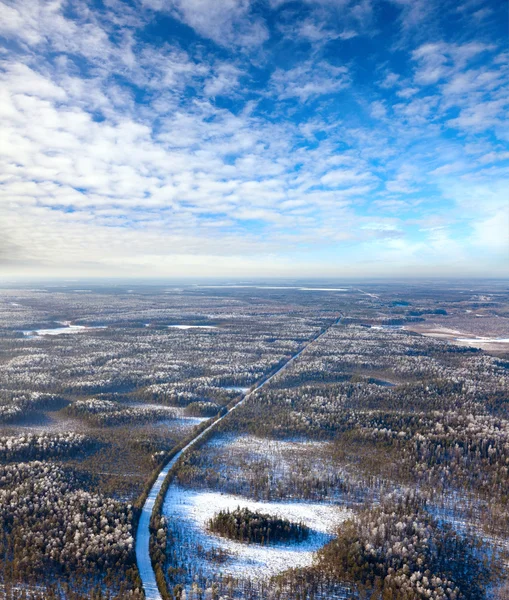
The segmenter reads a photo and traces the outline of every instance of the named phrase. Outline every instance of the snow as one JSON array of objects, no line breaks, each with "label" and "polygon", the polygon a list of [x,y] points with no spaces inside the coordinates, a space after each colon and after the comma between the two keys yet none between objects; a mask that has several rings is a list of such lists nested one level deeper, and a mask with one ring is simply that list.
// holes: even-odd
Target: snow
[{"label": "snow", "polygon": [[168,328],[174,328],[182,330],[195,329],[215,329],[219,328],[217,326],[205,325],[168,325]]},{"label": "snow", "polygon": [[480,337],[478,338],[456,338],[456,341],[471,343],[481,344],[502,343],[509,343],[509,338],[496,338]]},{"label": "snow", "polygon": [[41,417],[40,415],[34,416],[33,422],[24,423],[16,425],[16,429],[18,430],[36,433],[56,433],[79,432],[86,432],[87,428],[79,419],[64,417],[58,414],[45,414]]},{"label": "snow", "polygon": [[189,429],[209,419],[206,417],[197,417],[185,416],[185,407],[175,407],[152,403],[137,403],[133,402],[126,405],[118,405],[121,406],[127,406],[133,408],[142,408],[168,412],[168,418],[164,418],[156,422],[149,425],[150,428],[168,428],[168,430],[177,432],[183,429]]},{"label": "snow", "polygon": [[[155,574],[151,564],[149,549],[150,531],[149,527],[152,510],[156,499],[167,475],[183,454],[208,432],[214,428],[229,414],[245,403],[254,392],[268,384],[271,380],[290,366],[310,344],[318,338],[314,339],[290,358],[275,372],[242,397],[226,414],[214,421],[193,439],[179,452],[173,458],[160,472],[148,495],[141,512],[136,538],[135,548],[137,565],[145,594],[146,600],[162,600],[157,585]],[[169,506],[168,501],[168,496],[165,496],[165,506]]]},{"label": "snow", "polygon": [[444,335],[448,336],[453,335],[461,335],[462,332],[458,330],[441,326],[437,328],[432,328],[424,332],[423,335],[428,335],[437,336]]},{"label": "snow", "polygon": [[[174,527],[183,533],[180,545],[180,552],[184,554],[186,563],[191,562],[196,569],[211,576],[217,573],[218,568],[217,563],[209,562],[197,549],[200,545],[205,551],[214,548],[221,548],[229,553],[230,557],[221,567],[221,572],[238,578],[261,579],[277,574],[291,567],[303,567],[312,564],[314,553],[332,538],[338,526],[352,515],[351,511],[335,505],[303,502],[258,502],[240,496],[211,491],[198,491],[183,488],[177,485],[171,485],[164,503],[163,513]],[[238,506],[288,519],[295,522],[304,522],[311,530],[308,540],[298,543],[284,543],[265,546],[257,544],[246,544],[220,537],[207,531],[207,522],[220,510],[235,510]]]},{"label": "snow", "polygon": [[333,292],[345,292],[349,290],[346,288],[313,288],[303,287],[301,288],[297,288],[301,291],[314,291]]},{"label": "snow", "polygon": [[[295,493],[295,486],[306,481],[312,486],[305,498],[310,501],[336,503],[341,502],[343,498],[341,491],[333,482],[339,483],[343,473],[330,458],[330,442],[299,438],[276,440],[242,434],[222,433],[214,436],[203,450],[208,462],[202,467],[213,469],[217,474],[218,485],[223,492],[251,496],[257,499],[293,501],[302,497]],[[267,482],[267,489],[262,490],[257,482],[261,478]],[[313,487],[318,480],[324,486]]]},{"label": "snow", "polygon": [[152,567],[149,550],[150,530],[149,528],[150,520],[155,501],[160,491],[167,474],[180,458],[181,452],[179,452],[160,472],[147,497],[141,513],[136,536],[136,559],[139,572],[143,585],[146,600],[162,600],[161,596],[156,583],[155,574]]},{"label": "snow", "polygon": [[206,288],[218,289],[227,288],[229,289],[246,288],[276,290],[286,290],[309,291],[338,292],[344,292],[349,291],[348,288],[319,288],[309,287],[287,286],[247,285],[198,285],[195,287]]},{"label": "snow", "polygon": [[222,388],[226,390],[238,392],[244,394],[248,392],[250,388],[249,387],[231,386],[225,386]]},{"label": "snow", "polygon": [[185,430],[190,430],[208,419],[204,417],[182,417],[165,419],[150,425],[151,429],[166,429],[169,433],[178,434]]},{"label": "snow", "polygon": [[239,453],[243,455],[243,461],[256,460],[263,458],[278,465],[280,467],[284,467],[286,462],[290,461],[294,464],[297,457],[301,457],[304,453],[308,453],[314,457],[318,457],[324,449],[328,446],[328,442],[304,439],[280,440],[274,440],[247,434],[239,435],[229,433],[216,436],[208,442],[208,447],[222,448],[224,447],[229,455],[234,456]]},{"label": "snow", "polygon": [[441,326],[432,328],[424,329],[420,327],[410,328],[405,326],[404,329],[412,329],[427,337],[443,338],[452,341],[476,347],[476,346],[496,344],[509,344],[509,337],[497,337],[479,336],[479,337],[464,331],[463,332],[456,329]]},{"label": "snow", "polygon": [[[171,459],[165,467],[160,472],[148,495],[143,507],[138,525],[135,544],[136,560],[145,595],[146,600],[162,600],[156,581],[155,573],[152,567],[149,550],[150,532],[149,526],[151,516],[155,502],[168,473],[178,461],[183,453],[193,446],[196,442],[219,422],[225,417],[222,417],[214,422],[199,434]],[[247,396],[245,396],[236,406],[242,403]]]},{"label": "snow", "polygon": [[47,329],[29,330],[25,330],[21,332],[28,337],[49,335],[51,336],[65,334],[70,334],[79,333],[87,330],[96,329],[106,329],[106,326],[95,326],[73,325],[69,325],[67,326]]}]

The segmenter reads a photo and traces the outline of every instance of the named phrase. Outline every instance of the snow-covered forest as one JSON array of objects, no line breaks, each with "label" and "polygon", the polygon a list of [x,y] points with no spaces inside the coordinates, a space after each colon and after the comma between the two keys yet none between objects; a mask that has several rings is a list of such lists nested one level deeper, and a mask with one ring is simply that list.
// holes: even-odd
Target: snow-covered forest
[{"label": "snow-covered forest", "polygon": [[[174,452],[215,417],[227,415],[179,459],[156,506],[151,525],[151,555],[163,599],[331,599],[336,598],[484,600],[507,598],[506,570],[509,553],[509,347],[501,341],[486,349],[465,341],[479,336],[502,341],[509,330],[509,294],[505,288],[380,285],[306,289],[295,286],[93,288],[85,293],[68,288],[0,289],[0,517],[2,521],[0,598],[142,599],[145,595],[134,552],[139,512],[152,482]],[[248,391],[277,371],[261,388]],[[247,399],[227,413],[247,393]]]}]

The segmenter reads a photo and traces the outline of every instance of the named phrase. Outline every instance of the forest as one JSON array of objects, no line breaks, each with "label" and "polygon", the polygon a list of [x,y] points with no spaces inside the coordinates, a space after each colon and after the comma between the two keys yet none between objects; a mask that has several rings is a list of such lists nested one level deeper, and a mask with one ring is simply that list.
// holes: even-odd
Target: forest
[{"label": "forest", "polygon": [[267,544],[283,541],[293,541],[300,542],[308,538],[309,530],[303,523],[294,523],[286,519],[279,518],[271,515],[252,511],[247,508],[238,507],[234,510],[220,511],[209,520],[208,527],[212,532],[241,542]]},{"label": "forest", "polygon": [[[509,544],[509,347],[501,341],[509,321],[509,292],[500,288],[428,287],[373,284],[368,290],[346,285],[343,291],[301,291],[296,287],[146,289],[98,288],[81,295],[69,289],[0,289],[0,517],[2,521],[0,598],[97,600],[146,597],[135,554],[137,528],[143,503],[160,470],[179,449],[217,418],[218,424],[180,457],[165,483],[151,520],[150,552],[162,598],[255,600],[434,599],[497,600],[507,599]],[[481,335],[494,341],[481,345],[474,340]]]}]

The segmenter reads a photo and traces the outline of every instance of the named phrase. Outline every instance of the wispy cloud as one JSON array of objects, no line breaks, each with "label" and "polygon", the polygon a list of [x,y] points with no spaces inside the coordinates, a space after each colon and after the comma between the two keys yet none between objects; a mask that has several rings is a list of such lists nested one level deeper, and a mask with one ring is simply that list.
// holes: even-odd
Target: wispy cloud
[{"label": "wispy cloud", "polygon": [[311,99],[334,93],[347,86],[349,82],[346,67],[336,67],[324,61],[314,62],[309,61],[288,70],[276,69],[272,75],[270,83],[272,88],[278,99],[282,100],[295,98],[302,102],[306,102]]},{"label": "wispy cloud", "polygon": [[191,27],[199,34],[214,41],[219,45],[250,48],[259,46],[268,39],[269,35],[267,28],[263,20],[257,16],[253,9],[254,2],[250,0],[222,0],[218,2],[214,0],[142,0],[144,5],[159,10],[166,10],[181,21]]}]

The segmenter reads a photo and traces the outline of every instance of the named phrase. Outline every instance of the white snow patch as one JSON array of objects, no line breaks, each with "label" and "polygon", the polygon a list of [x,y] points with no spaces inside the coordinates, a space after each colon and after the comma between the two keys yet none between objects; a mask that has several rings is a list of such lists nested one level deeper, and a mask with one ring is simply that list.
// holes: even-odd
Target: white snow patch
[{"label": "white snow patch", "polygon": [[509,343],[509,338],[496,338],[480,337],[478,338],[456,338],[456,341],[471,343],[481,344],[502,343]]},{"label": "white snow patch", "polygon": [[301,288],[297,288],[301,291],[313,291],[332,292],[343,292],[350,291],[346,288],[319,288],[303,287]]},{"label": "white snow patch", "polygon": [[304,439],[281,440],[264,438],[251,435],[222,434],[217,436],[207,443],[211,446],[219,447],[228,446],[228,453],[236,453],[236,451],[242,451],[254,455],[264,456],[268,458],[274,458],[278,461],[282,460],[282,455],[287,454],[294,457],[300,456],[303,451],[308,451],[312,450],[314,454],[328,446],[328,442]]},{"label": "white snow patch", "polygon": [[70,325],[62,327],[48,329],[28,330],[21,331],[26,337],[43,336],[47,335],[52,336],[64,334],[71,334],[78,333],[89,330],[94,329],[106,329],[106,326],[95,326],[73,325]]},{"label": "white snow patch", "polygon": [[310,287],[288,286],[279,286],[257,285],[197,285],[194,287],[205,288],[210,288],[214,289],[229,288],[233,289],[240,288],[244,288],[276,290],[286,290],[309,291],[337,292],[344,292],[349,291],[348,288],[318,288]]},{"label": "white snow patch", "polygon": [[45,419],[40,422],[34,421],[33,423],[16,425],[16,429],[37,433],[52,433],[59,432],[63,433],[74,432],[86,432],[88,427],[76,418],[63,418],[59,416],[45,415]]},{"label": "white snow patch", "polygon": [[[332,538],[338,526],[352,515],[350,510],[335,505],[303,502],[258,502],[239,496],[210,491],[199,491],[186,489],[172,484],[167,494],[162,512],[182,535],[181,551],[186,557],[186,563],[191,562],[195,567],[211,576],[218,573],[218,565],[203,558],[203,552],[197,553],[198,545],[204,549],[221,548],[229,553],[230,557],[220,568],[221,572],[239,578],[259,579],[274,575],[292,567],[303,567],[312,564],[314,553]],[[311,530],[308,539],[300,543],[286,543],[264,546],[257,544],[245,544],[220,537],[207,531],[207,522],[220,510],[235,510],[238,506],[282,517],[295,522],[304,522]]]},{"label": "white snow patch", "polygon": [[190,429],[195,426],[209,419],[206,417],[197,417],[185,416],[185,407],[175,407],[151,403],[129,403],[128,407],[158,410],[164,410],[168,412],[168,418],[164,418],[155,423],[151,423],[148,427],[153,428],[167,428],[169,431],[176,432],[186,429]]},{"label": "white snow patch", "polygon": [[219,328],[217,326],[205,325],[168,325],[168,328],[174,328],[182,330],[195,329],[215,329]]},{"label": "white snow patch", "polygon": [[176,417],[178,418],[165,419],[151,425],[152,428],[158,428],[156,429],[166,428],[168,432],[177,433],[183,430],[189,430],[207,420],[207,418],[195,417]]}]

